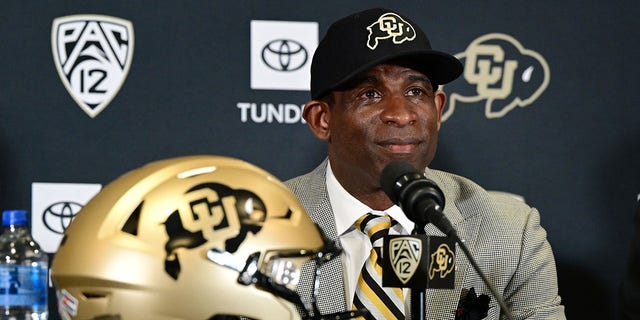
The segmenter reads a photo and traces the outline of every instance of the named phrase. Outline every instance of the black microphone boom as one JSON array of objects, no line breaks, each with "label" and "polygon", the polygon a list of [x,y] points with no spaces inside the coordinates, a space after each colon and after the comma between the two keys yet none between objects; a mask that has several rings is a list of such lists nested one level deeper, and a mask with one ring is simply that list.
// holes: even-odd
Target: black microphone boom
[{"label": "black microphone boom", "polygon": [[432,181],[426,178],[423,173],[417,170],[411,165],[404,161],[395,160],[389,163],[383,170],[381,174],[381,187],[390,199],[399,206],[411,221],[422,227],[429,223],[433,224],[449,237],[456,231],[442,212],[445,204],[445,199],[442,190]]},{"label": "black microphone boom", "polygon": [[[490,282],[473,257],[467,247],[443,213],[445,199],[442,191],[436,183],[426,178],[424,174],[405,161],[393,160],[382,170],[380,182],[382,189],[392,201],[400,207],[408,218],[416,224],[416,231],[419,226],[423,228],[429,223],[434,224],[437,228],[455,241],[464,253],[473,267],[496,299],[502,310],[508,319],[513,319],[513,315],[494,285]],[[423,309],[412,306],[412,314],[418,309],[417,315],[423,316]],[[412,299],[419,297],[419,301],[423,300],[424,296],[421,292],[415,296],[412,291]]]}]

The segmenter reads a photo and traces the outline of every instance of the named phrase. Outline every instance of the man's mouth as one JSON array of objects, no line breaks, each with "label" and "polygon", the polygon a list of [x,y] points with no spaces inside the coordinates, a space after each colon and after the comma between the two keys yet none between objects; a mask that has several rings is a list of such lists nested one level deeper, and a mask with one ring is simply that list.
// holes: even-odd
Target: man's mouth
[{"label": "man's mouth", "polygon": [[378,144],[392,153],[397,154],[406,154],[414,152],[418,145],[420,141],[413,139],[391,139],[383,141]]},{"label": "man's mouth", "polygon": [[386,145],[386,148],[390,150],[391,152],[396,153],[410,153],[414,150],[416,146],[413,144],[389,144],[391,145]]}]

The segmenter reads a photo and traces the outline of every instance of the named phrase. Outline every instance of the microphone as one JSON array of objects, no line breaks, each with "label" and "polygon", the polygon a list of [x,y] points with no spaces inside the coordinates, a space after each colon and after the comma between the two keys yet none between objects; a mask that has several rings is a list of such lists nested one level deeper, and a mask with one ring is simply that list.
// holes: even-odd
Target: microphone
[{"label": "microphone", "polygon": [[[421,227],[423,228],[426,224],[431,223],[457,243],[464,253],[470,263],[495,298],[508,319],[513,319],[513,315],[501,296],[477,263],[466,245],[459,236],[449,221],[442,212],[445,202],[444,194],[436,183],[426,178],[423,173],[419,171],[406,161],[394,160],[385,167],[381,174],[380,183],[383,190],[392,201],[400,207],[408,218],[416,224],[415,233]],[[421,317],[424,315],[424,292],[418,292],[414,293],[412,289],[412,299],[411,314]],[[420,305],[414,305],[413,301],[418,301]]]},{"label": "microphone", "polygon": [[445,199],[442,190],[432,181],[426,178],[424,174],[405,161],[395,160],[386,165],[381,174],[380,183],[383,190],[391,200],[401,208],[408,218],[419,226],[424,226],[429,223],[433,224],[440,230],[448,236],[453,236],[456,232],[452,225],[442,212],[445,204]]}]

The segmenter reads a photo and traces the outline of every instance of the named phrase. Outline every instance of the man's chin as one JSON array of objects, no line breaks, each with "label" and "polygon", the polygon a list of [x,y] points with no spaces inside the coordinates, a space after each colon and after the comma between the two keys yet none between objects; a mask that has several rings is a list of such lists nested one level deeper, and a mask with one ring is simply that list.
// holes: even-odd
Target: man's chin
[{"label": "man's chin", "polygon": [[395,160],[408,162],[410,164],[414,167],[420,170],[422,170],[426,167],[427,163],[423,157],[419,157],[419,156],[415,154],[411,154],[406,153],[402,154],[392,154],[392,156],[386,161],[385,166],[389,164],[391,162]]}]

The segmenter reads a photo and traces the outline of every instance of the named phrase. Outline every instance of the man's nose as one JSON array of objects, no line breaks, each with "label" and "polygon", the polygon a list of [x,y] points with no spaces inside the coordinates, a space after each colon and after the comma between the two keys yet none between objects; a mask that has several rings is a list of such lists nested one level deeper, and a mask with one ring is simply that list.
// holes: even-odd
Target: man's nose
[{"label": "man's nose", "polygon": [[414,107],[405,97],[401,96],[394,96],[389,98],[380,116],[383,123],[396,126],[401,127],[408,125],[413,125],[416,121],[418,116],[415,111]]}]

